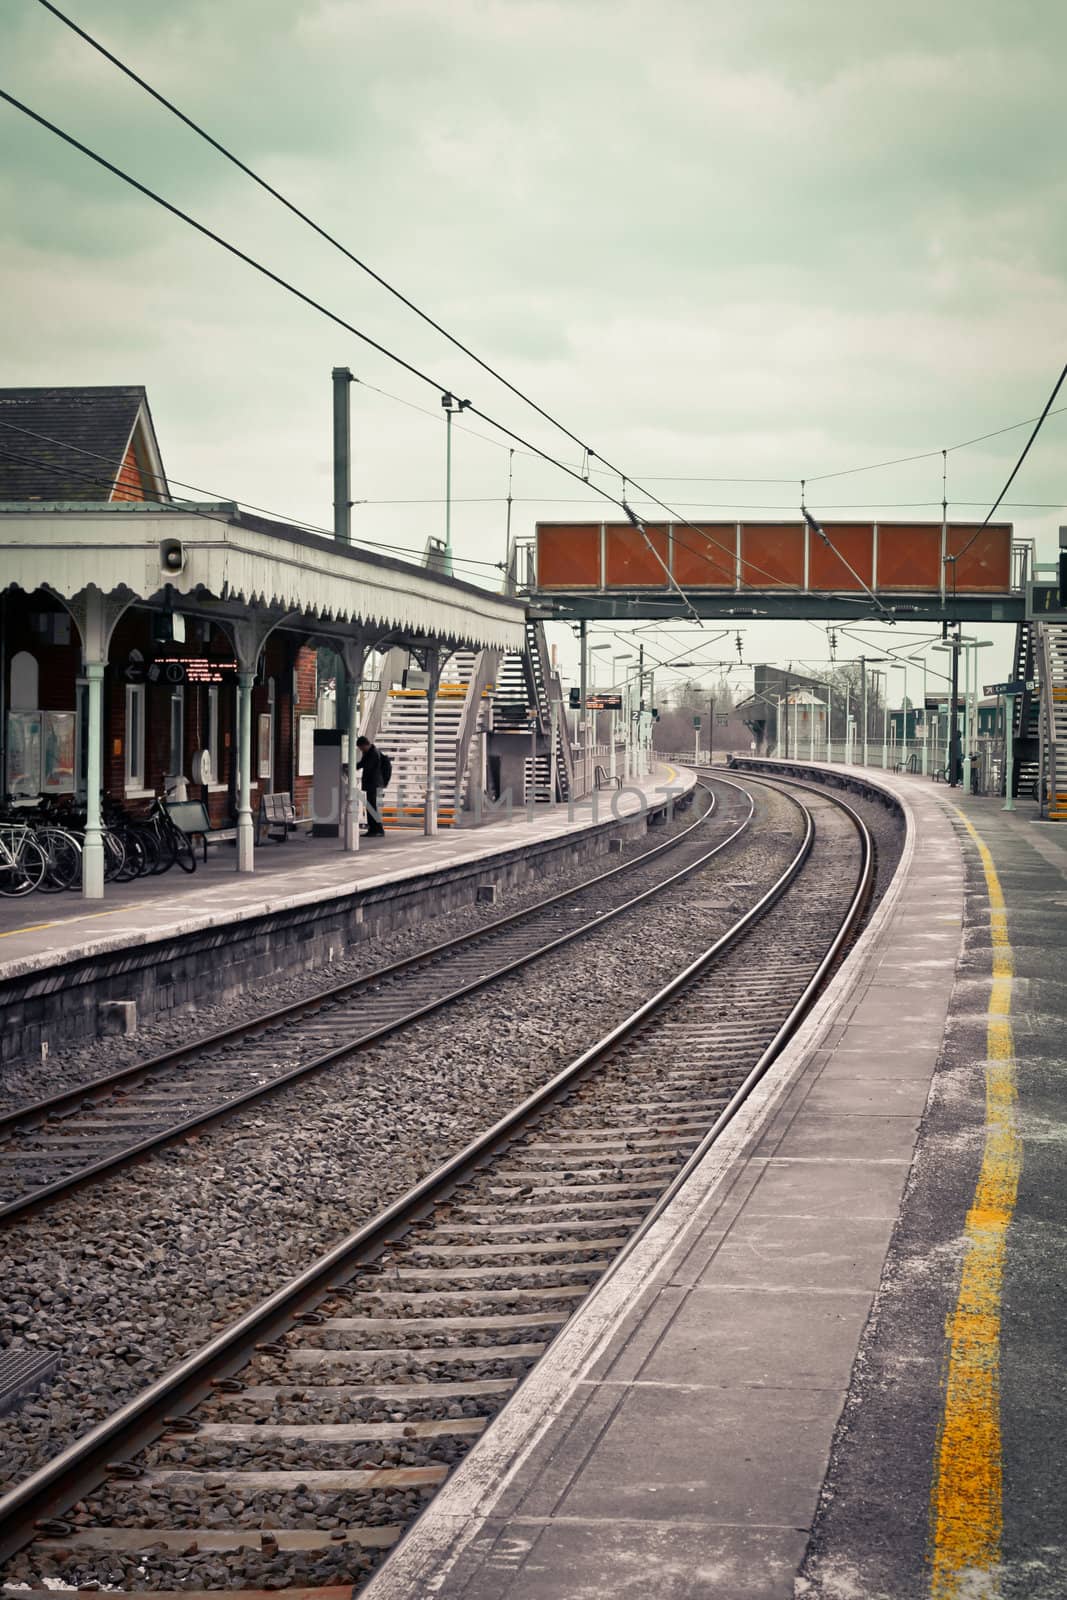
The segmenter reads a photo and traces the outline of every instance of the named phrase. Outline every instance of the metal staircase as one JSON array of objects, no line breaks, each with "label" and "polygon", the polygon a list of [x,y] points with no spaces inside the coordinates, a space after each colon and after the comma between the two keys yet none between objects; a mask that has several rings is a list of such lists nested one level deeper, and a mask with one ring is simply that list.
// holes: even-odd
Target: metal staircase
[{"label": "metal staircase", "polygon": [[551,738],[553,703],[556,707],[556,729],[555,748],[551,762],[547,750],[539,750],[535,761],[527,754],[524,764],[524,796],[527,802],[549,803],[557,799],[565,802],[574,792],[574,775],[558,676],[552,672],[542,623],[528,620],[526,624],[526,648],[523,653],[508,652],[501,658],[494,704],[494,724],[497,730],[527,731],[531,714],[537,717],[537,731],[540,739]]},{"label": "metal staircase", "polygon": [[[392,761],[392,779],[380,799],[384,825],[421,827],[424,821],[427,768],[428,698],[426,688],[388,689],[376,744]],[[467,760],[459,760],[460,737],[467,701],[478,658],[474,651],[458,651],[449,657],[442,668],[436,700],[434,724],[434,770],[440,828],[453,826],[465,803],[469,776]]]},{"label": "metal staircase", "polygon": [[1067,821],[1067,624],[1038,621],[1034,625],[1036,632],[1035,644],[1041,679],[1041,765],[1048,818],[1057,821]]},{"label": "metal staircase", "polygon": [[[1013,746],[1014,750],[1013,795],[1038,797],[1040,780],[1041,701],[1039,690],[1027,690],[1014,698]],[[1033,626],[1028,620],[1017,625],[1012,677],[1015,682],[1033,683],[1039,676]]]}]

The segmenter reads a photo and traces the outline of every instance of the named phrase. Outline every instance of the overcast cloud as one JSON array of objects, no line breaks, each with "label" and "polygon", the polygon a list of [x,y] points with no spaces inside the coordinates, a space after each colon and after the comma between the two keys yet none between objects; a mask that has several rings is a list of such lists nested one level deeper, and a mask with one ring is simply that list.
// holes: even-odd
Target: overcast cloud
[{"label": "overcast cloud", "polygon": [[[65,0],[67,11],[602,453],[694,516],[795,510],[800,477],[952,444],[1038,413],[1063,362],[1066,318],[1062,78],[1067,12],[1050,3],[760,3],[571,4],[365,0]],[[329,527],[329,371],[335,363],[433,413],[429,418],[365,389],[354,396],[356,534],[418,549],[443,527],[443,433],[436,396],[7,108],[1,106],[4,384],[145,383],[171,476]],[[449,386],[576,465],[577,450],[329,249],[31,0],[4,0],[0,22],[5,87]],[[458,554],[490,561],[502,556],[507,450],[457,435],[454,520]],[[813,486],[808,499],[824,515],[937,515],[939,459]],[[1010,517],[1050,558],[1061,519],[1063,417],[1052,418],[1012,491]],[[1021,430],[949,457],[952,514],[982,517],[1026,438]],[[596,507],[560,474],[517,456],[515,530]],[[825,654],[813,630],[748,627],[750,659]],[[698,476],[791,478],[780,486],[681,482]]]}]

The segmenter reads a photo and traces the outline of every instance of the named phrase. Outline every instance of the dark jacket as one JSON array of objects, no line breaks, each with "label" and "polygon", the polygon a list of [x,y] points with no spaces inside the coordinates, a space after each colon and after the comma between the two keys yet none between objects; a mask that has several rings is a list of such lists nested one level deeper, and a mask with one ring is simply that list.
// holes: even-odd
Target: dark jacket
[{"label": "dark jacket", "polygon": [[364,792],[378,790],[384,787],[381,769],[381,756],[377,747],[371,744],[362,754],[360,759],[357,763],[357,768],[361,773],[361,787]]}]

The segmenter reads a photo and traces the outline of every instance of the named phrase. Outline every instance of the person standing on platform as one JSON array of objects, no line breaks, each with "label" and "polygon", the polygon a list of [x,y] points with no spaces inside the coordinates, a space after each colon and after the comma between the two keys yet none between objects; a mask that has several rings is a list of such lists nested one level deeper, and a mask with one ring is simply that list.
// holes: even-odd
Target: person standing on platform
[{"label": "person standing on platform", "polygon": [[366,798],[367,822],[367,837],[384,836],[385,830],[381,821],[378,798],[385,786],[381,754],[375,745],[362,735],[357,741],[360,758],[356,765],[361,774],[361,788]]}]

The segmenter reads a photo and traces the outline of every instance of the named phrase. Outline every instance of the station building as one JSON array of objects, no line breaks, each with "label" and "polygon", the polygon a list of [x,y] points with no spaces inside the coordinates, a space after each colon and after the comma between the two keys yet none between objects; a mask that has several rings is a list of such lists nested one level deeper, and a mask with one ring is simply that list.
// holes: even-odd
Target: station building
[{"label": "station building", "polygon": [[[84,807],[93,828],[94,797],[136,811],[161,795],[202,799],[213,826],[236,825],[239,870],[250,870],[255,818],[263,796],[285,793],[299,815],[312,813],[317,741],[342,710],[336,743],[366,731],[386,745],[391,725],[410,804],[396,807],[409,822],[451,821],[492,761],[492,720],[478,703],[511,674],[526,751],[529,704],[534,703],[543,762],[548,762],[549,692],[521,602],[440,573],[239,509],[235,503],[178,500],[169,487],[145,389],[127,386],[0,390],[0,677],[3,791],[10,804],[61,796]],[[356,848],[354,813],[325,823]],[[426,795],[444,789],[444,803],[426,805]]]}]

